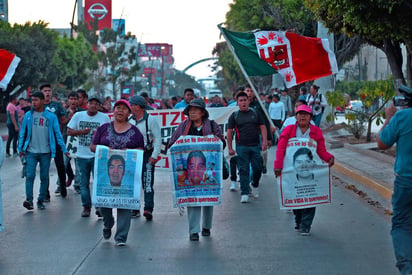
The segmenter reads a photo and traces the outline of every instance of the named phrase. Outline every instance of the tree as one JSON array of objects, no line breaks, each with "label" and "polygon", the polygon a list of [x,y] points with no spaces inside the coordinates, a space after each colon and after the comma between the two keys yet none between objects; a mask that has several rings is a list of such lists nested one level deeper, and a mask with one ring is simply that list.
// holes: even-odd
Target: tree
[{"label": "tree", "polygon": [[306,6],[311,9],[318,19],[322,21],[333,33],[344,33],[350,36],[357,35],[368,43],[382,50],[386,55],[393,74],[395,88],[406,81],[402,71],[403,60],[401,49],[401,42],[406,45],[408,52],[407,72],[408,82],[411,83],[412,66],[411,62],[412,30],[412,20],[410,15],[412,14],[412,2],[409,0],[394,0],[390,1],[370,0],[359,1],[351,0],[305,0]]},{"label": "tree", "polygon": [[104,66],[110,68],[110,73],[106,76],[106,80],[110,81],[112,84],[113,92],[113,96],[116,100],[117,96],[117,92],[116,85],[120,77],[122,77],[123,81],[127,81],[131,79],[135,75],[137,71],[140,67],[137,63],[137,53],[138,49],[134,46],[127,51],[126,50],[126,43],[136,39],[134,35],[129,32],[126,36],[120,37],[118,33],[110,29],[105,28],[101,35],[101,38],[100,42],[105,46],[105,51],[99,52],[99,58]]}]

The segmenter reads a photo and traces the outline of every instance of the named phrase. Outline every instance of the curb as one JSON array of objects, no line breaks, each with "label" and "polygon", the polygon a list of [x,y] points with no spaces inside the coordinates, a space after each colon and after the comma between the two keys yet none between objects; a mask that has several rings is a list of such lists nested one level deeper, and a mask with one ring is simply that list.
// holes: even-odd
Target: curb
[{"label": "curb", "polygon": [[355,171],[344,165],[343,164],[336,161],[333,167],[333,169],[340,173],[345,175],[360,183],[361,184],[373,189],[373,190],[377,192],[384,198],[390,200],[392,197],[393,190],[392,189],[385,186],[385,183],[375,180],[363,175],[360,173]]}]

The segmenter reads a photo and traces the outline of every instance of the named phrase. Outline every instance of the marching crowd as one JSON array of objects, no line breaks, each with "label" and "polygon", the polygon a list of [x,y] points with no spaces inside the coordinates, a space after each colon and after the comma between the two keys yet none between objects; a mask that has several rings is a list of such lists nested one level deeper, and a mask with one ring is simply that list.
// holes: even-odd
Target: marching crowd
[{"label": "marching crowd", "polygon": [[[231,100],[222,99],[216,96],[207,103],[202,98],[197,98],[192,88],[186,88],[181,99],[174,97],[157,104],[144,93],[114,102],[108,96],[104,101],[96,96],[88,96],[84,89],[69,93],[66,102],[61,102],[52,95],[51,85],[46,83],[40,86],[38,91],[31,94],[30,100],[18,99],[12,96],[7,111],[9,136],[6,146],[6,153],[8,157],[12,156],[10,150],[12,146],[14,156],[19,155],[25,164],[26,198],[22,205],[28,210],[34,210],[34,198],[33,189],[37,163],[40,167],[40,188],[36,203],[38,209],[46,209],[44,202],[50,202],[49,166],[53,157],[58,173],[58,178],[55,193],[63,198],[67,196],[67,188],[73,184],[76,191],[80,194],[82,205],[81,217],[89,217],[92,211],[91,188],[90,184],[94,166],[94,154],[97,145],[104,145],[112,149],[143,149],[142,186],[144,193],[143,216],[149,221],[153,220],[155,167],[160,151],[161,143],[160,128],[154,117],[149,115],[147,111],[154,108],[171,108],[182,109],[188,119],[182,122],[173,133],[168,145],[169,148],[181,136],[187,135],[204,136],[212,134],[220,138],[228,150],[230,157],[230,190],[236,192],[238,176],[240,184],[240,203],[247,203],[250,197],[259,198],[259,184],[262,174],[267,173],[267,148],[278,143],[277,161],[274,167],[275,176],[281,175],[285,145],[290,137],[313,137],[318,143],[318,153],[325,162],[333,166],[333,156],[326,152],[321,129],[314,125],[318,122],[315,114],[315,107],[323,106],[322,97],[317,95],[318,86],[313,85],[308,96],[304,90],[300,92],[303,99],[297,100],[293,110],[291,97],[286,92],[273,90],[271,95],[259,94],[263,104],[256,98],[252,88],[248,85],[236,89]],[[199,240],[199,232],[204,236],[209,236],[211,232],[213,212],[213,206],[187,207],[190,240],[195,241]],[[117,229],[114,238],[118,246],[125,245],[132,217],[140,217],[140,210],[117,209]],[[229,116],[226,137],[217,123],[208,119],[209,114],[206,108],[220,107],[237,105],[240,109]],[[115,223],[111,208],[95,208],[95,214],[104,222],[103,235],[105,239],[109,239]],[[308,235],[314,215],[314,209],[296,212],[296,229],[304,235]],[[75,161],[71,159],[66,146],[67,140],[76,136],[78,141]],[[108,170],[113,169],[113,173],[124,174],[125,164],[115,162],[108,164]],[[195,167],[202,164],[194,157],[190,164]],[[267,113],[272,121],[268,121]]]}]

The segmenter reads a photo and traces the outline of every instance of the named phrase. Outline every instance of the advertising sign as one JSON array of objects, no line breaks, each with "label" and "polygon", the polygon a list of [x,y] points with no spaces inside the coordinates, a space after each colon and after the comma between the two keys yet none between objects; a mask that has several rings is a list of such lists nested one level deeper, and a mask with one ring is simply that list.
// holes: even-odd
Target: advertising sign
[{"label": "advertising sign", "polygon": [[125,19],[113,19],[112,22],[112,27],[113,31],[117,32],[119,35],[124,36],[125,36],[126,32],[125,31]]},{"label": "advertising sign", "polygon": [[112,0],[85,0],[84,17],[85,22],[89,23],[89,29],[90,27],[90,22],[93,22],[96,18],[98,21],[98,30],[102,30],[106,28],[112,29]]}]

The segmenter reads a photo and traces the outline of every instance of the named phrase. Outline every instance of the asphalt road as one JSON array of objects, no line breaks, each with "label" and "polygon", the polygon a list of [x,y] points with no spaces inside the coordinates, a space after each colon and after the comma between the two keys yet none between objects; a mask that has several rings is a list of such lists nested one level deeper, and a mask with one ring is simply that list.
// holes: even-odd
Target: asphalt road
[{"label": "asphalt road", "polygon": [[[260,191],[260,199],[241,205],[239,192],[228,192],[230,182],[226,180],[222,205],[215,207],[212,234],[209,238],[201,237],[199,242],[189,242],[187,215],[180,216],[177,209],[172,208],[171,190],[168,172],[157,172],[155,179],[155,208],[153,222],[146,222],[144,218],[133,219],[126,247],[116,247],[112,239],[107,241],[102,238],[102,222],[93,215],[89,218],[80,218],[81,208],[80,197],[70,188],[66,199],[52,195],[52,201],[46,205],[47,209],[28,212],[22,205],[25,196],[24,180],[20,176],[20,161],[16,158],[7,158],[1,170],[5,231],[0,233],[0,274],[329,274],[397,274],[390,236],[390,219],[384,214],[341,186],[338,180],[333,183],[333,204],[318,207],[312,230],[312,235],[305,238],[293,231],[293,214],[279,209],[277,194],[272,169],[274,151],[272,147],[269,154],[268,174],[263,176]],[[55,189],[56,172],[52,161],[51,170],[51,192]],[[35,195],[38,191],[38,177],[35,186]]]}]

